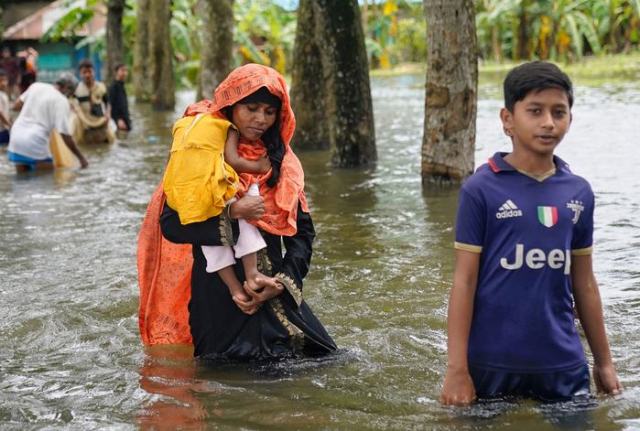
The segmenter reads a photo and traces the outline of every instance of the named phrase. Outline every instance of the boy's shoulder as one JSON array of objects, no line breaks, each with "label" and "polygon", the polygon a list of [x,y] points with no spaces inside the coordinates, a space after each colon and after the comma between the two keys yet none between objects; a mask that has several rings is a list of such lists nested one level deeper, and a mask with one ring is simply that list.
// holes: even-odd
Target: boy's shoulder
[{"label": "boy's shoulder", "polygon": [[589,182],[583,177],[579,175],[572,172],[568,163],[563,160],[557,156],[554,156],[554,163],[558,171],[565,176],[566,179],[571,182],[572,189],[576,190],[580,192],[592,193],[591,186]]},{"label": "boy's shoulder", "polygon": [[466,192],[474,194],[486,186],[488,182],[495,181],[494,173],[491,169],[490,164],[491,158],[489,161],[484,163],[477,168],[473,174],[466,179],[462,185],[461,189]]}]

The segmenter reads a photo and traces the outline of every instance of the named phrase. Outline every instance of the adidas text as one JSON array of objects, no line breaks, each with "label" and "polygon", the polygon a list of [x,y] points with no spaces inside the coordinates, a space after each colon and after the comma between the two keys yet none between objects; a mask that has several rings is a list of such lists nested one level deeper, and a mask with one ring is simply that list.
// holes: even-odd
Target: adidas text
[{"label": "adidas text", "polygon": [[514,209],[516,210],[507,210],[501,211],[496,213],[496,218],[501,219],[516,217],[519,217],[523,215],[522,211],[518,209]]}]

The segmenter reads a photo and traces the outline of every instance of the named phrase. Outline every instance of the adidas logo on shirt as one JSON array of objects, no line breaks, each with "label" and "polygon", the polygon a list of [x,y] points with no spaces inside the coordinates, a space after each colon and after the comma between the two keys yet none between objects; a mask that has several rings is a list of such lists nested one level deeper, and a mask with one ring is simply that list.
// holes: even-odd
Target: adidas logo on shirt
[{"label": "adidas logo on shirt", "polygon": [[496,218],[501,219],[511,218],[515,217],[519,217],[523,215],[522,211],[509,199],[501,206],[496,214]]}]

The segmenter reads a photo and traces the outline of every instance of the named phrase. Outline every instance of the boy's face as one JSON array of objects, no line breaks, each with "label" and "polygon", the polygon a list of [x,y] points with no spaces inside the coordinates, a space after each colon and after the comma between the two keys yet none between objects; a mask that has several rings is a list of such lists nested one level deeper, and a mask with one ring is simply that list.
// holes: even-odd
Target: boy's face
[{"label": "boy's face", "polygon": [[6,91],[8,87],[8,78],[5,76],[0,76],[0,91]]},{"label": "boy's face", "polygon": [[515,103],[512,113],[504,107],[500,113],[505,133],[513,139],[514,150],[522,150],[539,155],[552,155],[554,150],[561,141],[568,130],[571,122],[571,112],[568,97],[564,90],[557,88],[549,88],[537,92],[532,91],[522,100]]},{"label": "boy's face", "polygon": [[94,72],[92,67],[84,67],[80,69],[80,75],[85,84],[89,85],[93,84],[94,78]]},{"label": "boy's face", "polygon": [[116,76],[115,78],[120,81],[125,81],[128,73],[126,66],[125,66],[118,68],[118,70],[116,72]]}]

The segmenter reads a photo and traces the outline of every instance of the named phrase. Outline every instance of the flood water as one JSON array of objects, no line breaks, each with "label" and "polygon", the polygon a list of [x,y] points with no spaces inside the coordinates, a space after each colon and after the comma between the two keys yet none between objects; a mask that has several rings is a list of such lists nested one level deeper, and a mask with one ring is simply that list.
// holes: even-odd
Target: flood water
[{"label": "flood water", "polygon": [[[437,401],[446,359],[446,306],[453,265],[453,226],[457,190],[422,190],[419,170],[423,120],[423,77],[405,76],[372,80],[379,162],[374,170],[333,170],[327,152],[300,154],[306,173],[306,188],[318,234],[311,270],[305,282],[306,299],[342,350],[336,357],[323,361],[301,360],[272,365],[207,369],[195,363],[185,349],[143,349],[137,327],[138,294],[135,258],[137,233],[149,197],[161,176],[170,143],[170,125],[193,96],[182,92],[175,113],[154,113],[143,107],[134,107],[136,131],[125,141],[110,147],[85,149],[91,166],[86,170],[16,176],[4,153],[0,154],[0,429],[290,429],[579,430],[640,430],[640,187],[638,135],[640,112],[640,85],[628,84],[595,88],[577,86],[573,127],[557,152],[576,172],[590,180],[596,195],[595,270],[601,289],[610,343],[625,392],[617,398],[597,398],[591,403],[544,406],[531,402],[478,405],[463,409],[443,408]],[[510,150],[499,123],[500,86],[485,82],[480,91],[476,161],[479,165],[497,150]]]}]

